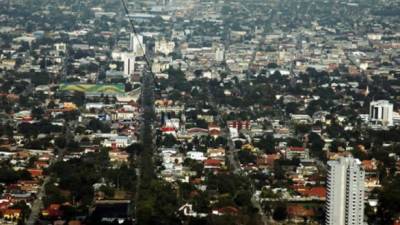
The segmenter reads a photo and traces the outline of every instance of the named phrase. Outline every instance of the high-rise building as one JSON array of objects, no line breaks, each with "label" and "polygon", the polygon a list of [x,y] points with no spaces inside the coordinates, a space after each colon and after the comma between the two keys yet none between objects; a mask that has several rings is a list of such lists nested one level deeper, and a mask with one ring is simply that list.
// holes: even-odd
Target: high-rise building
[{"label": "high-rise building", "polygon": [[218,62],[222,62],[224,60],[225,56],[225,51],[223,47],[218,47],[216,50],[215,56],[215,60]]},{"label": "high-rise building", "polygon": [[127,78],[128,77],[134,73],[135,69],[135,54],[129,53],[131,54],[126,54],[122,55],[122,59],[124,63],[124,74]]},{"label": "high-rise building", "polygon": [[347,157],[341,157],[336,160],[332,160],[328,162],[327,194],[326,209],[326,225],[363,225],[364,215],[364,183],[365,173],[359,160],[349,156]]},{"label": "high-rise building", "polygon": [[377,101],[372,101],[370,104],[370,122],[375,125],[390,126],[394,125],[393,124],[393,104],[386,100],[381,100]]},{"label": "high-rise building", "polygon": [[133,33],[130,34],[129,46],[129,50],[134,53],[138,56],[143,56],[141,55],[145,54],[145,46],[143,40],[143,36],[139,34],[136,35]]}]

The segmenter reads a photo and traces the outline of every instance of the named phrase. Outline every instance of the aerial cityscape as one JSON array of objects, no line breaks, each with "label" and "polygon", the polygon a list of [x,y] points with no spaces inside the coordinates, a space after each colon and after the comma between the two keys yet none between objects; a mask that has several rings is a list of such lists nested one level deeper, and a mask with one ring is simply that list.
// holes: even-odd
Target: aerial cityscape
[{"label": "aerial cityscape", "polygon": [[0,0],[0,225],[292,225],[400,225],[400,1],[395,0],[59,0]]}]

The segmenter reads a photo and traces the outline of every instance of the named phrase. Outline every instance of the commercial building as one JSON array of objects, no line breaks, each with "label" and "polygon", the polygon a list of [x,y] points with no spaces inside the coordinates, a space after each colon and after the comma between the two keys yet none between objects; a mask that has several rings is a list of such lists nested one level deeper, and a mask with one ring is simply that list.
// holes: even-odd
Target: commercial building
[{"label": "commercial building", "polygon": [[134,73],[135,69],[135,54],[124,54],[122,57],[124,64],[124,75],[128,77]]},{"label": "commercial building", "polygon": [[136,54],[138,56],[142,56],[144,53],[145,55],[145,47],[143,39],[143,36],[139,34],[136,35],[133,33],[130,34],[129,46],[129,50]]},{"label": "commercial building", "polygon": [[393,104],[386,100],[380,100],[378,101],[372,101],[370,104],[370,121],[373,125],[392,126],[393,124]]}]

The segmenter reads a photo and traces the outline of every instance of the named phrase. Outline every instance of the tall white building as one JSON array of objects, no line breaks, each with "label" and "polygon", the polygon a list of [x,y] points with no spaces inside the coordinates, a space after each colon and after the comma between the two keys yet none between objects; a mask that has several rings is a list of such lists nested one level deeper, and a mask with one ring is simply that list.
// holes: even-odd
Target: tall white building
[{"label": "tall white building", "polygon": [[130,36],[129,46],[129,50],[134,53],[138,56],[143,56],[141,55],[145,54],[145,46],[143,40],[143,36],[139,34],[137,35],[136,35],[133,33],[131,33]]},{"label": "tall white building", "polygon": [[126,53],[121,56],[122,59],[124,64],[124,74],[127,78],[128,77],[134,73],[135,69],[135,54],[131,53]]},{"label": "tall white building", "polygon": [[216,50],[215,56],[215,60],[218,62],[222,62],[224,60],[225,56],[225,51],[223,47],[218,47]]},{"label": "tall white building", "polygon": [[391,126],[393,125],[393,104],[386,100],[381,100],[377,101],[372,101],[370,104],[370,121],[371,123],[376,125]]},{"label": "tall white building", "polygon": [[326,205],[326,216],[325,225],[363,225],[364,215],[364,183],[365,173],[359,160],[350,156],[348,157],[342,157],[337,160],[332,160],[328,162],[327,198]]}]

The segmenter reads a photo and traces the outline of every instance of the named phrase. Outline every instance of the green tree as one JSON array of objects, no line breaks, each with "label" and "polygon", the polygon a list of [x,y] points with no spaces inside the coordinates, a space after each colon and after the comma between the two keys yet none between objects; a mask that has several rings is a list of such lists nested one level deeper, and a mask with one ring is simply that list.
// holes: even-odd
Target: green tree
[{"label": "green tree", "polygon": [[287,219],[287,209],[286,205],[282,204],[277,205],[274,209],[273,214],[272,216],[274,220],[278,221],[282,221]]},{"label": "green tree", "polygon": [[400,189],[398,188],[400,185],[400,176],[398,175],[392,179],[387,180],[383,185],[383,189],[380,193],[379,196],[379,200],[378,215],[382,221],[382,224],[392,224],[397,215],[398,216],[399,216],[400,208]]}]

